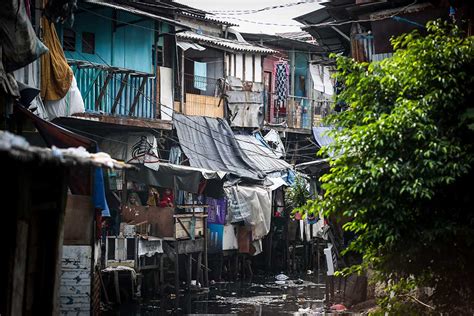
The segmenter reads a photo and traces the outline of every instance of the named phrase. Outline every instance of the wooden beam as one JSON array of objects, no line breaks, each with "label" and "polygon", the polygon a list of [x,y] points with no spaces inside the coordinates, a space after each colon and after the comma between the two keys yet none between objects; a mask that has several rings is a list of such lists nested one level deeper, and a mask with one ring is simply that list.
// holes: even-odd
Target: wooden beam
[{"label": "wooden beam", "polygon": [[185,226],[180,219],[181,218],[176,218],[177,221],[186,233],[188,236],[189,237],[191,238],[191,235]]},{"label": "wooden beam", "polygon": [[133,101],[129,112],[129,116],[132,116],[134,112],[139,99],[142,94],[143,96],[143,90],[148,78],[146,77],[142,77],[142,81],[136,94]]},{"label": "wooden beam", "polygon": [[109,83],[112,78],[113,74],[114,73],[110,71],[110,73],[109,71],[102,87],[98,97],[97,98],[95,104],[95,110],[98,111],[99,109],[100,104],[105,93],[107,89],[107,87]]},{"label": "wooden beam", "polygon": [[121,82],[121,85],[117,94],[114,101],[113,105],[111,109],[111,113],[114,114],[115,114],[116,110],[116,108],[121,98],[123,91],[125,87],[128,83],[129,74],[127,72]]},{"label": "wooden beam", "polygon": [[72,117],[80,119],[90,120],[118,125],[157,129],[162,130],[172,130],[172,122],[163,120],[152,119],[148,119],[135,117],[118,116],[106,115],[95,113],[89,113],[75,113]]}]

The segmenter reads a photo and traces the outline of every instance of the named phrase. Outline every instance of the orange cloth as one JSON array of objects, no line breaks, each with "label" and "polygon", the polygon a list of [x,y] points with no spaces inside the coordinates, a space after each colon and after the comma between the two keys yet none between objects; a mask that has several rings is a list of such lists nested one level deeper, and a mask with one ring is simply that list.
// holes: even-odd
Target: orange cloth
[{"label": "orange cloth", "polygon": [[49,100],[54,101],[62,99],[67,93],[70,88],[72,82],[73,74],[72,70],[67,62],[59,39],[56,32],[54,24],[49,22],[45,17],[42,18],[43,36],[43,43],[48,47],[49,51],[41,56],[41,97],[45,100]]}]

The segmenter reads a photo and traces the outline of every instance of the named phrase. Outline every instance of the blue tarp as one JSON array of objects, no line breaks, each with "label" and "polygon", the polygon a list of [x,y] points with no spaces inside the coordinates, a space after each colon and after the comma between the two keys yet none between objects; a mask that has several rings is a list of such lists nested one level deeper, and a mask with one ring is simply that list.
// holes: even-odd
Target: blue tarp
[{"label": "blue tarp", "polygon": [[96,209],[101,209],[102,211],[102,216],[105,217],[110,217],[110,211],[107,202],[105,193],[105,189],[104,178],[102,168],[96,168],[98,167],[95,168],[94,179],[93,202]]}]

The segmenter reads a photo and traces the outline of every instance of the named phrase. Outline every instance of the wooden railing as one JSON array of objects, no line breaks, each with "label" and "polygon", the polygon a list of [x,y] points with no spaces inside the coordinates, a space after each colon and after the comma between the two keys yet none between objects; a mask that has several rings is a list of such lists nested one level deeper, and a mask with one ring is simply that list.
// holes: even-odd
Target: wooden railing
[{"label": "wooden railing", "polygon": [[157,82],[156,77],[152,74],[142,73],[127,69],[107,66],[84,61],[72,60],[68,60],[76,78],[78,86],[84,100],[86,112],[93,112],[105,114],[127,116],[152,119],[156,118]]}]

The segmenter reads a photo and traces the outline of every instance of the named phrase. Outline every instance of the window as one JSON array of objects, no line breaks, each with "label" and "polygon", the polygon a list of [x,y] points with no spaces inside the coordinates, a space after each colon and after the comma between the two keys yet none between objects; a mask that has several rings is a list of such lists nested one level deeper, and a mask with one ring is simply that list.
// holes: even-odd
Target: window
[{"label": "window", "polygon": [[95,34],[93,33],[87,32],[83,32],[82,35],[82,51],[83,53],[94,54],[95,52]]},{"label": "window", "polygon": [[163,66],[163,46],[153,45],[152,50],[152,63],[153,67],[162,66]]},{"label": "window", "polygon": [[76,35],[75,31],[69,28],[65,28],[63,32],[63,46],[64,50],[71,51],[75,51],[76,39]]}]

